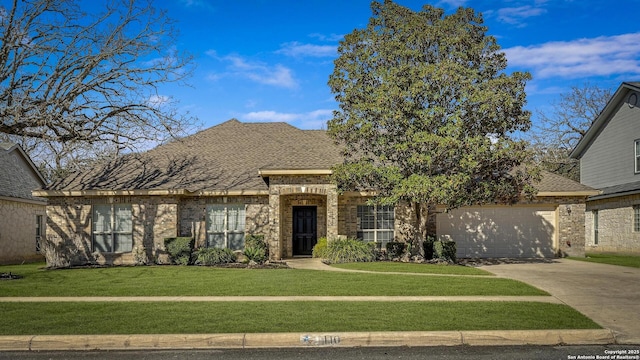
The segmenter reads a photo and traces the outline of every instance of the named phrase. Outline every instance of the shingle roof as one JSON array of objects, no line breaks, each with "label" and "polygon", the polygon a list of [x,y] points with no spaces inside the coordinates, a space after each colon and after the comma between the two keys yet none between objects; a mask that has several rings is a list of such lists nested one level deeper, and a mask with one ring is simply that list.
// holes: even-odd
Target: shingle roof
[{"label": "shingle roof", "polygon": [[212,190],[267,190],[268,187],[257,171],[271,169],[328,169],[333,165],[341,162],[340,150],[324,132],[305,130],[301,130],[285,123],[242,123],[233,119],[179,140],[162,145],[143,153],[126,155],[102,167],[88,172],[76,174],[50,186],[49,190],[158,190],[185,189],[189,191]]},{"label": "shingle roof", "polygon": [[542,178],[540,182],[534,186],[542,193],[549,192],[553,193],[566,192],[587,192],[591,191],[595,192],[596,190],[590,187],[575,181],[559,175],[546,171],[542,171]]},{"label": "shingle roof", "polygon": [[32,191],[41,188],[45,183],[42,177],[26,154],[17,144],[10,142],[0,142],[0,196],[5,197],[22,199],[40,201],[46,201],[46,199],[32,196]]},{"label": "shingle roof", "polygon": [[[50,186],[47,190],[186,190],[190,191],[243,190],[268,190],[268,186],[259,174],[259,170],[314,170],[329,169],[334,165],[342,162],[340,149],[323,130],[301,130],[285,123],[242,123],[233,119],[179,140],[162,145],[143,153],[126,155],[101,167],[87,172],[75,174]],[[565,192],[594,190],[589,187],[555,174],[544,172],[542,181],[536,186],[540,192]]]}]

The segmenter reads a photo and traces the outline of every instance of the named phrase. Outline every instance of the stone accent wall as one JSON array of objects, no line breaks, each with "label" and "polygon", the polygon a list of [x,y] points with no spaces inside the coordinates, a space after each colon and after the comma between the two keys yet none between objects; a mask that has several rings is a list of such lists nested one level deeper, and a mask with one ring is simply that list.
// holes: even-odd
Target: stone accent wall
[{"label": "stone accent wall", "polygon": [[[22,201],[12,201],[5,199],[0,199],[0,264],[15,264],[27,261],[38,261],[43,259],[42,255],[36,251],[36,216],[39,215],[43,216],[43,223],[46,216],[46,205]],[[44,226],[43,235],[47,234]]]},{"label": "stone accent wall", "polygon": [[[585,225],[586,251],[590,253],[617,253],[640,254],[640,232],[634,232],[634,211],[633,207],[640,204],[640,194],[593,201],[586,203],[586,218]],[[594,234],[594,210],[598,210],[598,244],[595,243]]]},{"label": "stone accent wall", "polygon": [[270,176],[269,181],[269,225],[270,231],[267,239],[270,249],[270,255],[272,259],[281,259],[293,256],[292,229],[292,218],[293,206],[317,206],[318,222],[318,236],[334,237],[338,235],[339,224],[338,211],[338,198],[336,186],[331,183],[328,176],[304,176],[293,175],[289,176]]}]

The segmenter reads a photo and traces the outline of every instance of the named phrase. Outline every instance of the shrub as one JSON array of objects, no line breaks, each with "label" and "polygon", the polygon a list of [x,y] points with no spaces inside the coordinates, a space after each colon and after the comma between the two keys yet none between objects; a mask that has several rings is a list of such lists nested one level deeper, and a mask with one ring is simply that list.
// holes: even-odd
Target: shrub
[{"label": "shrub", "polygon": [[457,253],[456,244],[454,241],[448,241],[444,240],[442,241],[435,241],[433,246],[435,258],[436,257],[439,259],[443,259],[447,261],[455,263],[456,261],[456,251]]},{"label": "shrub", "polygon": [[189,237],[176,237],[174,238],[165,238],[164,242],[165,248],[169,256],[172,263],[180,265],[188,265],[191,261],[191,256],[194,242],[193,238]]},{"label": "shrub", "polygon": [[325,237],[321,237],[317,242],[315,246],[313,247],[312,252],[312,257],[315,258],[324,258],[326,254],[327,248],[327,238]]},{"label": "shrub", "polygon": [[247,260],[257,262],[255,263],[261,264],[265,263],[269,258],[269,251],[268,246],[264,239],[264,235],[245,235],[245,248],[243,253],[247,259]]},{"label": "shrub", "polygon": [[386,250],[387,258],[390,259],[398,258],[402,256],[405,252],[407,248],[407,244],[402,242],[389,242],[387,243],[386,244]]},{"label": "shrub", "polygon": [[230,249],[226,248],[199,248],[194,252],[196,265],[202,265],[207,266],[221,264],[233,263],[237,261],[237,257],[235,253]]},{"label": "shrub", "polygon": [[424,259],[426,260],[430,260],[434,258],[434,244],[435,240],[433,236],[428,236],[423,243],[424,255]]},{"label": "shrub", "polygon": [[321,258],[327,263],[337,263],[360,262],[371,262],[376,260],[376,249],[374,243],[366,243],[357,239],[334,239],[327,241],[327,246],[326,251]]}]

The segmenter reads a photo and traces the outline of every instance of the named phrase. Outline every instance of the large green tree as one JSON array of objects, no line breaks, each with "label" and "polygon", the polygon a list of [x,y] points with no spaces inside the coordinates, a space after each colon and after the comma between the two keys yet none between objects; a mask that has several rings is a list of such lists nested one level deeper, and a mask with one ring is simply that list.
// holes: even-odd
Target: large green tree
[{"label": "large green tree", "polygon": [[383,204],[394,204],[403,201],[413,204],[419,225],[414,240],[418,243],[426,234],[426,217],[434,205],[444,205],[449,209],[480,203],[515,203],[523,194],[532,195],[535,191],[531,185],[536,173],[522,166],[529,155],[525,142],[514,139],[512,134],[530,129],[530,113],[522,108],[526,104],[525,85],[531,74],[524,72],[505,73],[507,61],[494,37],[487,35],[481,14],[469,8],[460,8],[449,16],[441,9],[426,5],[417,12],[387,0],[382,3],[375,1],[371,5],[373,14],[366,28],[353,30],[340,44],[334,70],[329,79],[329,85],[339,105],[328,125],[328,133],[344,147],[345,162],[334,169],[334,178],[341,190],[377,190],[377,195],[372,201]]}]

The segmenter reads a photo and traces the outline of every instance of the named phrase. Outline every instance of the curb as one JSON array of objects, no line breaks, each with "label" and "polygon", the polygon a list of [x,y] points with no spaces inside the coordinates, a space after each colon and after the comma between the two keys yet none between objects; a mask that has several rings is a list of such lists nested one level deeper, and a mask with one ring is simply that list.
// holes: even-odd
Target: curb
[{"label": "curb", "polygon": [[462,346],[555,345],[604,345],[617,343],[614,334],[610,329],[590,329],[586,330],[549,330],[469,331],[403,332],[386,332],[308,333],[256,333],[222,334],[155,334],[125,335],[50,335],[0,336],[0,351],[42,351],[113,350],[157,350],[180,349],[245,349],[268,348],[349,347],[384,347],[407,346],[413,347],[430,346]]}]

